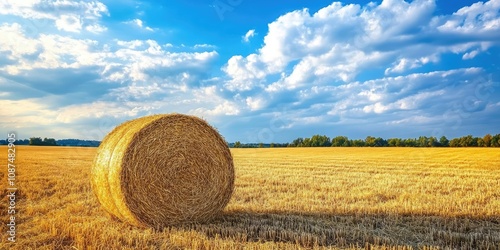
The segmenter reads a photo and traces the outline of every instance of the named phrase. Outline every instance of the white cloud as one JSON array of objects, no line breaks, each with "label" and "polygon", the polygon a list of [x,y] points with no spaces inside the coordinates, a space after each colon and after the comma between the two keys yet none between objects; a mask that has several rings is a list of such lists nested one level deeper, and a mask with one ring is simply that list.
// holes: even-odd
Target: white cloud
[{"label": "white cloud", "polygon": [[418,68],[426,64],[431,63],[436,63],[440,60],[438,56],[434,54],[435,55],[431,55],[424,57],[413,59],[403,58],[393,64],[393,67],[390,67],[385,70],[385,74],[388,75],[392,73],[402,73],[410,69],[413,69]]},{"label": "white cloud", "polygon": [[70,32],[80,32],[82,28],[82,24],[78,16],[72,15],[63,15],[57,20],[56,21],[56,27],[60,30],[62,30]]},{"label": "white cloud", "polygon": [[247,43],[250,41],[250,38],[254,37],[256,34],[254,29],[252,29],[248,31],[242,38],[243,41]]},{"label": "white cloud", "polygon": [[67,106],[60,109],[56,118],[57,121],[64,123],[72,123],[82,119],[108,117],[106,116],[117,118],[126,116],[131,117],[137,114],[137,109],[132,108],[123,104],[125,103],[107,102],[101,101],[97,101],[92,103],[80,104]]},{"label": "white cloud", "polygon": [[98,1],[89,1],[51,0],[48,1],[38,0],[16,1],[14,0],[5,0],[0,2],[0,14],[18,16],[27,19],[37,20],[34,22],[41,23],[41,19],[51,20],[55,22],[56,27],[60,30],[71,32],[80,32],[83,27],[87,30],[94,32],[105,28],[98,23],[102,15],[109,15],[107,7],[102,3]]},{"label": "white cloud", "polygon": [[252,54],[245,58],[241,56],[234,56],[229,59],[227,66],[223,68],[223,71],[232,78],[230,81],[226,82],[225,86],[231,91],[244,90],[249,90],[255,87],[262,80],[266,77],[266,73],[265,69],[266,65],[261,61],[259,55],[255,54]]},{"label": "white cloud", "polygon": [[[16,129],[20,128],[29,127],[33,124],[42,125],[49,125],[54,123],[53,117],[58,114],[48,106],[40,99],[9,100],[0,100],[0,127],[11,129],[16,128]],[[11,108],[15,106],[15,109]]]},{"label": "white cloud", "polygon": [[249,107],[251,111],[256,111],[261,109],[266,106],[266,101],[261,97],[247,97],[245,101],[246,101],[247,106]]},{"label": "white cloud", "polygon": [[[264,44],[257,53],[246,56],[234,55],[223,68],[228,78],[225,86],[230,90],[250,90],[257,87],[265,88],[269,91],[279,91],[295,89],[310,85],[318,85],[335,82],[350,82],[364,69],[379,70],[388,74],[399,74],[420,68],[425,65],[439,62],[442,55],[448,53],[461,53],[464,60],[472,58],[494,45],[500,45],[500,27],[499,0],[491,0],[485,3],[479,3],[463,8],[452,15],[433,17],[436,5],[434,0],[421,0],[409,2],[401,0],[384,0],[379,4],[373,3],[363,6],[354,4],[344,5],[337,1],[313,14],[307,9],[294,11],[284,14],[268,25],[270,29],[264,38]],[[269,78],[278,80],[267,82]]]},{"label": "white cloud", "polygon": [[89,25],[85,27],[86,30],[93,33],[97,34],[102,33],[108,30],[107,29],[107,28],[103,26],[98,24],[93,24],[95,25]]},{"label": "white cloud", "polygon": [[205,44],[197,44],[192,48],[197,49],[215,49],[216,47],[215,45]]},{"label": "white cloud", "polygon": [[240,114],[240,111],[237,105],[229,101],[224,101],[224,102],[218,105],[212,109],[204,108],[197,108],[189,112],[191,113],[200,116],[204,117],[209,116],[219,116],[221,115],[232,116]]},{"label": "white cloud", "polygon": [[154,29],[148,26],[145,26],[142,20],[140,19],[133,19],[133,20],[125,22],[126,24],[130,24],[146,30],[149,31],[154,31]]},{"label": "white cloud", "polygon": [[214,85],[207,87],[203,87],[199,89],[192,90],[192,96],[193,100],[196,100],[196,108],[192,108],[187,112],[192,114],[205,117],[226,116],[233,116],[237,115],[241,113],[241,109],[236,101],[227,99],[222,96],[221,90],[217,88],[218,87]]},{"label": "white cloud", "polygon": [[443,24],[438,27],[440,31],[453,33],[480,34],[486,31],[495,31],[500,29],[500,15],[499,17],[500,4],[500,0],[492,0],[485,2],[478,2],[460,9],[447,19]]},{"label": "white cloud", "polygon": [[[35,38],[28,37],[21,25],[15,23],[10,25],[6,24],[0,25],[0,34],[4,37],[0,41],[0,51],[8,52],[8,59],[16,63],[0,66],[0,70],[12,75],[17,75],[21,72],[36,69],[50,69],[67,68],[76,69],[87,66],[97,67],[103,69],[100,73],[103,80],[108,80],[113,82],[136,81],[145,81],[152,80],[156,77],[165,79],[172,75],[172,80],[186,80],[183,74],[202,74],[218,56],[217,51],[185,52],[169,52],[165,50],[167,46],[162,46],[153,40],[141,40],[123,41],[117,40],[109,44],[102,44],[97,41],[88,39],[77,39],[65,36],[49,34],[42,34]],[[189,81],[196,81],[194,77]]]},{"label": "white cloud", "polygon": [[[458,70],[440,71],[425,73],[411,74],[406,76],[390,77],[362,82],[356,82],[334,87],[321,87],[322,91],[314,91],[317,93],[308,97],[309,99],[318,98],[319,93],[332,93],[325,101],[332,100],[328,114],[332,116],[340,116],[344,120],[351,118],[362,118],[371,119],[370,114],[391,114],[394,118],[401,117],[416,113],[427,117],[434,116],[442,116],[445,111],[453,108],[455,104],[462,104],[466,97],[473,94],[481,84],[488,84],[489,80],[485,79],[477,81],[485,71],[477,68],[467,68]],[[447,85],[451,80],[455,85]]]},{"label": "white cloud", "polygon": [[0,68],[0,70],[4,70],[10,74],[17,74],[23,70],[29,70],[37,68],[77,68],[82,66],[100,64],[102,55],[99,53],[91,53],[93,48],[98,45],[97,41],[87,39],[83,40],[75,39],[59,35],[41,34],[36,38],[30,38],[23,32],[25,32],[19,24],[15,23],[10,25],[6,24],[0,26],[0,33],[5,38],[0,41],[0,51],[10,51],[10,59],[17,63],[9,65]]}]

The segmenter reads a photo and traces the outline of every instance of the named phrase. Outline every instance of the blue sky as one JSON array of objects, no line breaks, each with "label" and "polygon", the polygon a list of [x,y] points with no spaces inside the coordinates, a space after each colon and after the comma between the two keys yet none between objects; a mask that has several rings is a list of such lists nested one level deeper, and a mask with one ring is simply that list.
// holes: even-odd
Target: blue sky
[{"label": "blue sky", "polygon": [[212,0],[176,1],[131,1],[8,0],[0,2],[0,133],[17,132],[22,139],[34,136],[100,140],[119,123],[149,114],[178,112],[200,116],[217,128],[228,141],[257,142],[289,142],[298,137],[308,137],[314,134],[343,135],[356,139],[371,136],[391,137],[446,136],[451,138],[471,134],[477,136],[500,133],[500,0],[481,2],[467,1],[419,0],[347,1],[343,2],[319,1],[312,3],[297,0],[285,1]]}]

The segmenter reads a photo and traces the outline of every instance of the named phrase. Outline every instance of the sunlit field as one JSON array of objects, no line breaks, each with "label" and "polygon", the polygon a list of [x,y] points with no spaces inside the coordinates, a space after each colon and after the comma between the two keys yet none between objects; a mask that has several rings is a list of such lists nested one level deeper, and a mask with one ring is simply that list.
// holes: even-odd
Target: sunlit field
[{"label": "sunlit field", "polygon": [[500,249],[500,149],[480,148],[288,148],[262,149],[232,149],[236,171],[236,182],[232,199],[221,216],[207,224],[192,224],[166,228],[160,231],[133,227],[111,218],[100,206],[91,190],[89,176],[96,148],[42,147],[17,147],[17,165],[16,244],[7,241],[8,202],[7,197],[7,147],[0,147],[1,177],[2,199],[0,205],[3,228],[0,249],[309,249],[314,248],[437,249]]}]

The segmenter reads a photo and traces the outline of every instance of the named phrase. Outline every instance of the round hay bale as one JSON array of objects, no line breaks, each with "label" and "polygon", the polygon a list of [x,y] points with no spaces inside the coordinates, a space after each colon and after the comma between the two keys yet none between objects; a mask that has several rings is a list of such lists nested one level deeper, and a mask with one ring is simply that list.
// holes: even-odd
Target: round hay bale
[{"label": "round hay bale", "polygon": [[164,226],[193,222],[203,222],[209,220],[222,211],[229,201],[234,187],[234,168],[231,154],[225,141],[216,130],[203,120],[197,117],[179,114],[167,114],[144,117],[126,122],[117,127],[105,137],[98,149],[91,173],[91,185],[100,203],[112,215],[133,225],[160,228]]}]

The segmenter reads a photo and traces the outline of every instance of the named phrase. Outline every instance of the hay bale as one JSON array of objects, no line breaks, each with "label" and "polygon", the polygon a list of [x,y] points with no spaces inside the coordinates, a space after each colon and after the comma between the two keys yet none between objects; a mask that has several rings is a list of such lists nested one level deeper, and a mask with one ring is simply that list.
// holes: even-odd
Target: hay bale
[{"label": "hay bale", "polygon": [[203,120],[196,117],[178,114],[169,114],[144,117],[126,122],[118,126],[104,138],[95,157],[91,175],[91,185],[100,203],[112,215],[133,225],[160,228],[164,226],[190,222],[201,222],[209,220],[222,211],[229,201],[234,187],[234,168],[231,154],[226,143],[216,130]]}]

